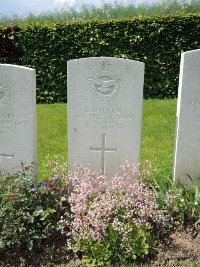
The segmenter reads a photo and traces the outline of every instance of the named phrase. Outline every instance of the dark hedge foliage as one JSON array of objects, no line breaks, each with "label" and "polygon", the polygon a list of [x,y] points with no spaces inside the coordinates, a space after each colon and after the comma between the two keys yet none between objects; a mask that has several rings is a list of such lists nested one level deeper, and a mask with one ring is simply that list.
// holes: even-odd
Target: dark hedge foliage
[{"label": "dark hedge foliage", "polygon": [[20,60],[21,52],[20,54],[20,49],[18,49],[15,43],[16,33],[20,30],[18,26],[13,26],[15,27],[0,27],[0,62],[3,63],[14,63],[19,64]]},{"label": "dark hedge foliage", "polygon": [[[13,42],[13,47],[17,47],[21,53],[20,64],[35,68],[37,72],[37,100],[41,103],[66,102],[66,78],[66,62],[71,59],[86,57],[91,57],[106,56],[127,58],[145,62],[145,75],[144,98],[173,98],[177,96],[180,59],[181,52],[200,48],[200,15],[178,15],[180,16],[154,17],[121,20],[101,21],[90,21],[75,23],[64,23],[40,25],[28,25],[15,32]],[[5,58],[0,62],[6,62]],[[3,33],[0,28],[0,35]]]}]

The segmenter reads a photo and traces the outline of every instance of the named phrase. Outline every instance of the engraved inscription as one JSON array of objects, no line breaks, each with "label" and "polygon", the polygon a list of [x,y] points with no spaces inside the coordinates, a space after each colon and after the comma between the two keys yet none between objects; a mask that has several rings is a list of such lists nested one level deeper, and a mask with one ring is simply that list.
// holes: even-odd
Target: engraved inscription
[{"label": "engraved inscription", "polygon": [[1,168],[2,158],[14,159],[12,158],[14,158],[14,154],[9,154],[11,155],[7,154],[0,154],[0,173],[2,169]]},{"label": "engraved inscription", "polygon": [[0,136],[3,135],[12,134],[16,133],[16,131],[23,127],[24,127],[30,124],[30,122],[29,118],[27,114],[16,114],[6,113],[0,115]]},{"label": "engraved inscription", "polygon": [[120,129],[126,127],[126,122],[134,120],[134,115],[132,114],[127,113],[122,107],[115,108],[103,107],[85,107],[85,108],[74,114],[73,118],[75,119],[82,120],[83,122],[83,128],[88,129],[97,129],[101,130],[112,129]]},{"label": "engraved inscription", "polygon": [[107,148],[106,145],[106,134],[104,134],[106,133],[102,134],[102,144],[101,148],[94,147],[90,147],[90,151],[93,152],[101,152],[102,154],[101,163],[101,168],[103,176],[105,173],[105,153],[108,152],[117,152],[117,148]]}]

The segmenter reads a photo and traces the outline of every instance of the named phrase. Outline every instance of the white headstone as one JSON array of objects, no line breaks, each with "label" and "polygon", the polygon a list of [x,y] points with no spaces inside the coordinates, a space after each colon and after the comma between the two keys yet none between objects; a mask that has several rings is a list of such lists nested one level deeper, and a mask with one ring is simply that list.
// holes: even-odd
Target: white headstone
[{"label": "white headstone", "polygon": [[36,164],[36,91],[35,93],[36,85],[36,77],[34,69],[14,65],[4,64],[0,64],[0,167],[1,171],[13,174],[20,170],[21,162],[28,164],[35,162]]},{"label": "white headstone", "polygon": [[200,49],[182,53],[181,58],[180,70],[179,83],[178,95],[177,110],[177,120],[175,140],[174,158],[173,175],[174,180],[179,179],[186,185],[190,183],[187,174],[194,176],[200,176]]},{"label": "white headstone", "polygon": [[93,169],[100,171],[109,177],[120,172],[120,167],[125,159],[138,165],[139,161],[141,126],[142,108],[144,69],[144,63],[126,59],[106,57],[100,57],[98,58],[87,58],[68,61],[68,144],[68,160],[69,170],[73,170],[75,163],[77,162],[84,166],[88,165]]}]

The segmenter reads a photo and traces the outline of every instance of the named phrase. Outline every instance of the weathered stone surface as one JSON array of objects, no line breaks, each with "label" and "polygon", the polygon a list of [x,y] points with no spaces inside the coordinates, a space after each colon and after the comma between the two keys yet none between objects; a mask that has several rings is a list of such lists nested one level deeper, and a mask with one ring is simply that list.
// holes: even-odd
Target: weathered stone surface
[{"label": "weathered stone surface", "polygon": [[14,65],[4,64],[0,64],[0,169],[4,172],[14,173],[21,169],[21,162],[29,164],[36,161],[36,153],[37,149],[36,138],[36,96],[35,92],[36,86],[36,77],[34,69]]},{"label": "weathered stone surface", "polygon": [[177,107],[177,120],[175,140],[174,159],[173,174],[174,180],[179,179],[185,184],[189,184],[189,180],[187,174],[194,176],[200,176],[200,50],[194,50],[188,52],[182,53],[181,58],[180,72],[179,83],[178,100]]},{"label": "weathered stone surface", "polygon": [[123,163],[123,160],[128,160],[138,165],[139,160],[141,129],[142,105],[143,91],[144,69],[144,63],[125,59],[100,57],[98,58],[87,58],[68,61],[68,157],[69,170],[73,170],[74,165],[77,161],[84,166],[89,165],[92,169],[99,170],[109,177],[120,171],[120,167]]}]

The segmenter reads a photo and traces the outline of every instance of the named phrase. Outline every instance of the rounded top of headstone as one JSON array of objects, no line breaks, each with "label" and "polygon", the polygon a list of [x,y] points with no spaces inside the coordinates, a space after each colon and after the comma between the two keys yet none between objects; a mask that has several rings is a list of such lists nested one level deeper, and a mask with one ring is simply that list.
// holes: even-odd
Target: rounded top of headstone
[{"label": "rounded top of headstone", "polygon": [[35,71],[35,69],[27,67],[17,65],[9,64],[0,64],[0,67],[7,68],[12,68],[26,70],[31,71]]},{"label": "rounded top of headstone", "polygon": [[194,49],[196,50],[192,50],[188,51],[182,53],[185,55],[186,55],[189,54],[187,55],[194,54],[198,53],[199,54],[200,53],[200,49]]},{"label": "rounded top of headstone", "polygon": [[74,59],[68,61],[68,62],[89,61],[93,61],[97,60],[95,61],[104,60],[117,61],[130,62],[144,65],[144,63],[136,60],[122,58],[112,57],[88,57],[84,58]]}]

